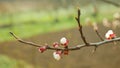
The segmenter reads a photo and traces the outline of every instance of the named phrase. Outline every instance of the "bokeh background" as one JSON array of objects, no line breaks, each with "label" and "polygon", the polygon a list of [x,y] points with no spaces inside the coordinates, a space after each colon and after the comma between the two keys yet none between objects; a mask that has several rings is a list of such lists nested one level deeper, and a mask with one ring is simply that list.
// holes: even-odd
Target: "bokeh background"
[{"label": "bokeh background", "polygon": [[[108,44],[98,47],[97,51],[93,55],[92,53],[93,47],[88,47],[77,51],[73,51],[67,56],[63,56],[63,57],[60,61],[56,61],[53,57],[53,51],[48,50],[44,53],[41,54],[38,50],[38,48],[24,44],[20,43],[13,38],[9,33],[10,32],[14,32],[16,35],[25,40],[37,43],[43,45],[46,43],[52,46],[53,42],[59,41],[61,37],[65,37],[69,39],[70,43],[69,42],[69,46],[74,46],[79,44],[83,44],[82,39],[81,41],[80,35],[78,30],[78,26],[75,19],[74,18],[77,14],[77,8],[79,7],[81,10],[81,22],[83,26],[83,31],[86,38],[88,42],[96,42],[100,41],[93,29],[92,24],[97,22],[98,26],[98,30],[103,38],[105,39],[104,36],[108,29],[113,29],[117,36],[119,37],[120,35],[120,6],[118,7],[114,6],[113,4],[105,3],[104,1],[98,0],[0,0],[0,68],[120,68],[120,42],[117,42],[115,46],[113,43]],[[107,0],[119,4],[120,4],[120,0]],[[116,20],[116,13],[118,17]]]}]

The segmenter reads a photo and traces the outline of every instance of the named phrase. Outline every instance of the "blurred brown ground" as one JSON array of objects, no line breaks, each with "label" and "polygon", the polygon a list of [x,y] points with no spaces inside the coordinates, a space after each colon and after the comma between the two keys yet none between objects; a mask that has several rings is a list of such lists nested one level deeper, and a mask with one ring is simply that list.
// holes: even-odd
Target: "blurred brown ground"
[{"label": "blurred brown ground", "polygon": [[[67,56],[63,56],[63,58],[59,61],[54,60],[54,59],[52,55],[52,51],[49,50],[42,54],[38,52],[37,48],[35,48],[35,47],[20,43],[17,41],[11,41],[9,42],[4,42],[0,44],[0,54],[4,54],[8,56],[16,59],[20,59],[25,61],[29,63],[35,67],[36,68],[36,66],[40,66],[42,68],[120,68],[120,42],[117,42],[117,45],[115,45],[112,43],[108,44],[98,47],[97,51],[92,56],[91,54],[93,47],[85,48],[82,49],[77,51],[73,51]],[[78,44],[82,44],[83,43],[80,37],[80,35],[77,28],[73,28],[73,29],[66,30],[52,33],[45,34],[41,34],[30,38],[24,39],[25,40],[30,41],[43,45],[46,43],[52,45],[53,42],[59,41],[60,38],[64,36],[68,38],[70,42],[69,45],[70,46],[74,46]],[[96,42],[100,41],[96,34],[95,33],[92,29],[92,27],[88,26],[84,26],[83,29],[85,35],[87,39],[87,41],[92,42]],[[104,33],[110,28],[106,28],[99,24],[99,32],[101,33],[102,37],[104,37]],[[118,37],[119,35],[120,37],[120,31],[118,27],[115,31]]]}]

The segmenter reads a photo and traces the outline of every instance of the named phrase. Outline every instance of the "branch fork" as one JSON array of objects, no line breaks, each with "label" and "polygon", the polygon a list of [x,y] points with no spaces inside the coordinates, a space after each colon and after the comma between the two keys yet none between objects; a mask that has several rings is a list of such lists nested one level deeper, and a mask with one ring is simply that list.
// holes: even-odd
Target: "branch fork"
[{"label": "branch fork", "polygon": [[[80,9],[78,9],[77,14],[78,12],[77,17],[75,17],[76,20],[78,24],[80,34],[82,39],[84,43],[85,44],[77,45],[73,46],[75,47],[68,47],[68,40],[65,38],[63,38],[60,40],[63,46],[62,48],[58,48],[58,47],[59,45],[57,42],[53,47],[52,47],[48,45],[44,45],[44,46],[31,42],[25,41],[16,36],[13,32],[10,32],[10,33],[15,39],[21,43],[27,44],[35,47],[42,48],[38,50],[42,50],[43,53],[43,50],[52,50],[56,51],[56,53],[55,51],[53,55],[56,60],[59,60],[61,56],[62,52],[63,53],[66,55],[67,53],[67,56],[69,51],[79,50],[84,47],[95,47],[93,51],[93,54],[95,52],[97,48],[101,45],[108,44],[108,43],[120,41],[120,37],[117,38],[117,37],[107,40],[107,39],[104,40],[101,36],[99,32],[97,31],[99,30],[95,30],[96,33],[101,40],[100,42],[90,43],[87,42],[82,30],[82,26],[80,22],[80,18],[81,12],[80,14]],[[55,47],[56,44],[58,45],[58,46]],[[59,54],[58,51],[61,51]]]}]

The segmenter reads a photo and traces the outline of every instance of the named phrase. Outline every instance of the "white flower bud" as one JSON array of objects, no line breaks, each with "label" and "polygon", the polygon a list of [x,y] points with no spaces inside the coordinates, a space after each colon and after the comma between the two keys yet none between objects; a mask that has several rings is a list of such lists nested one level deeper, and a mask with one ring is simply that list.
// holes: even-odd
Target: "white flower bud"
[{"label": "white flower bud", "polygon": [[111,30],[107,30],[109,31],[105,34],[105,38],[110,39],[115,38],[115,35],[113,31]]},{"label": "white flower bud", "polygon": [[68,43],[67,39],[64,37],[60,39],[60,43],[64,45]]},{"label": "white flower bud", "polygon": [[59,60],[61,59],[61,57],[59,53],[55,52],[53,52],[53,55],[54,59]]},{"label": "white flower bud", "polygon": [[109,38],[109,34],[107,32],[105,35],[105,38]]}]

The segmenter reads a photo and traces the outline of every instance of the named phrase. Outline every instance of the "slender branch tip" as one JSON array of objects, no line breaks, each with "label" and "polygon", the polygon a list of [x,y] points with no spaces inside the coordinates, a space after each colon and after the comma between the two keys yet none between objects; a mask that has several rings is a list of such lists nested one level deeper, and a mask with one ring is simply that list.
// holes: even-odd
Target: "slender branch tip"
[{"label": "slender branch tip", "polygon": [[82,14],[81,13],[79,7],[78,10],[78,15]]},{"label": "slender branch tip", "polygon": [[12,31],[11,33],[10,31],[9,33],[13,35]]}]

